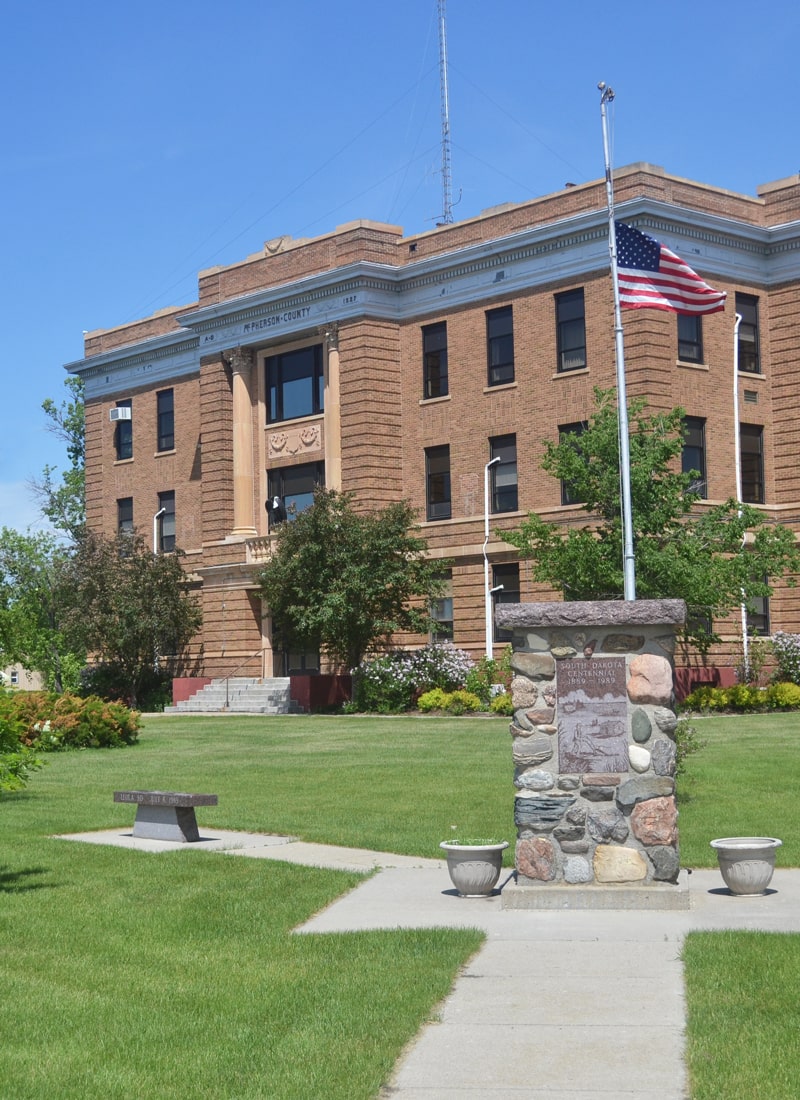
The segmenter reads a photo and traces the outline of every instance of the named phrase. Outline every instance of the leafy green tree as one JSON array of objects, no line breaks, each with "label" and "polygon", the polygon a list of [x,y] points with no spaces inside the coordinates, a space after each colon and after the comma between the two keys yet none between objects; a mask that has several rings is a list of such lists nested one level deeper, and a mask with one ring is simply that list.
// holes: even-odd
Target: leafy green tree
[{"label": "leafy green tree", "polygon": [[183,667],[190,641],[199,629],[202,617],[199,605],[190,590],[190,583],[181,566],[179,553],[155,556],[142,537],[134,535],[112,539],[90,534],[81,539],[66,567],[65,578],[74,596],[67,622],[67,634],[97,661],[102,661],[113,670],[132,705],[136,705],[144,687],[151,682],[154,665],[159,664],[175,674]]},{"label": "leafy green tree", "polygon": [[429,603],[443,594],[442,562],[434,563],[426,557],[427,543],[413,533],[416,518],[408,502],[392,503],[380,511],[356,512],[353,495],[319,488],[310,507],[277,527],[274,554],[259,575],[260,590],[272,616],[277,638],[288,647],[320,647],[336,667],[356,668],[366,653],[386,643],[396,631],[422,633],[430,629]]},{"label": "leafy green tree", "polygon": [[33,488],[40,500],[43,514],[57,531],[64,533],[72,540],[80,539],[85,529],[85,425],[83,380],[77,376],[70,376],[64,381],[70,396],[58,405],[50,397],[44,400],[42,407],[49,421],[48,429],[65,442],[70,466],[58,476],[58,468],[51,466],[45,467],[40,481],[33,481]]},{"label": "leafy green tree", "polygon": [[[730,499],[721,505],[696,508],[698,471],[682,473],[675,468],[683,447],[683,409],[645,416],[646,402],[637,399],[629,406],[631,489],[637,598],[680,598],[686,601],[689,619],[685,638],[704,652],[719,638],[707,622],[725,617],[743,601],[771,594],[771,585],[764,579],[787,576],[787,584],[795,584],[792,574],[800,571],[800,559],[792,530],[771,522],[757,509]],[[559,589],[567,600],[620,599],[624,592],[618,432],[615,390],[595,390],[596,408],[583,433],[565,435],[557,442],[547,442],[542,468],[569,486],[572,498],[581,501],[588,518],[580,527],[548,523],[532,512],[516,531],[497,533],[532,562],[533,579]]]},{"label": "leafy green tree", "polygon": [[0,530],[0,651],[6,664],[19,663],[28,669],[40,672],[51,689],[59,691],[77,686],[79,671],[84,663],[84,654],[72,647],[65,634],[65,624],[72,597],[64,585],[64,570],[69,554],[53,535],[46,533],[21,534],[9,528]]}]

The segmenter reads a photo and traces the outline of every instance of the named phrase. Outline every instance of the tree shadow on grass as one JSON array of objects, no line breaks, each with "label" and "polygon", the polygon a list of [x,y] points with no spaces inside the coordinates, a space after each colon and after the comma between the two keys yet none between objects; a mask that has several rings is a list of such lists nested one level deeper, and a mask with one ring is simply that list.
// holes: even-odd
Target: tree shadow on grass
[{"label": "tree shadow on grass", "polygon": [[0,866],[0,892],[9,893],[15,893],[48,888],[52,883],[34,880],[36,876],[49,874],[50,868],[38,867],[25,868],[14,870]]}]

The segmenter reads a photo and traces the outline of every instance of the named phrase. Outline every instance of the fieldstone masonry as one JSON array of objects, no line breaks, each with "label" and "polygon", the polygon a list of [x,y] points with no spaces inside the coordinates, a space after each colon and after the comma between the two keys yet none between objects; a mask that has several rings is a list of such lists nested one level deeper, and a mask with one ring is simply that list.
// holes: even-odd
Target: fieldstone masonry
[{"label": "fieldstone masonry", "polygon": [[685,604],[680,600],[643,601],[499,605],[497,625],[513,632],[512,655],[514,716],[510,727],[514,768],[517,886],[543,891],[550,887],[665,887],[677,883],[680,866],[675,791],[676,749],[674,735],[677,719],[673,709],[673,660],[676,632],[685,620]]}]

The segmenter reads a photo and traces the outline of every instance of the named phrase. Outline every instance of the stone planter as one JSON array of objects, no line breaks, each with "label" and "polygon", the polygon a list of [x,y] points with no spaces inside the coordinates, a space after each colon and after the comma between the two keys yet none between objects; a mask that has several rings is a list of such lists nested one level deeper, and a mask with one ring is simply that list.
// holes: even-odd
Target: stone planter
[{"label": "stone planter", "polygon": [[709,843],[716,850],[722,877],[732,894],[740,896],[754,896],[764,894],[772,878],[775,862],[775,851],[783,843],[780,839],[765,837],[732,837],[713,840]]},{"label": "stone planter", "polygon": [[462,897],[479,897],[491,894],[500,876],[502,865],[502,853],[509,846],[507,841],[482,844],[458,844],[451,842],[441,842],[440,847],[446,852],[448,869],[452,883]]}]

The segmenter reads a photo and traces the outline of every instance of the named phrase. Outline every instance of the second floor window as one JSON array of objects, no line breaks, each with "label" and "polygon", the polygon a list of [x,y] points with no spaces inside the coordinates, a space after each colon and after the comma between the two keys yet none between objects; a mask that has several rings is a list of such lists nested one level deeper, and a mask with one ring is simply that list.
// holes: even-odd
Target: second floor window
[{"label": "second floor window", "polygon": [[422,331],[423,343],[423,399],[430,399],[445,396],[449,393],[448,382],[448,363],[447,332],[446,323],[443,322],[423,327]]},{"label": "second floor window", "polygon": [[[114,442],[116,458],[119,461],[133,458],[133,445],[132,422],[131,418],[116,421],[114,433]],[[116,408],[132,409],[132,399],[116,402]]]},{"label": "second floor window", "polygon": [[511,434],[490,439],[490,460],[501,459],[496,464],[490,467],[491,483],[491,513],[516,511],[518,507],[518,491],[516,435]]},{"label": "second floor window", "polygon": [[737,293],[735,297],[735,310],[742,318],[738,333],[738,367],[740,371],[757,374],[761,372],[759,346],[758,297]]},{"label": "second floor window", "polygon": [[276,524],[285,520],[291,521],[301,512],[307,509],[313,502],[315,489],[325,485],[325,462],[316,462],[287,467],[274,468],[268,471],[268,493],[267,508],[270,530],[274,529]]},{"label": "second floor window", "polygon": [[174,434],[174,391],[171,389],[157,392],[157,451],[173,450],[175,445]]},{"label": "second floor window", "polygon": [[449,445],[426,448],[426,515],[428,520],[436,520],[447,519],[451,517],[451,489],[450,466],[450,450]]},{"label": "second floor window", "polygon": [[684,421],[684,438],[682,452],[682,473],[688,473],[694,471],[697,476],[691,487],[703,499],[707,498],[705,432],[705,420],[700,418],[686,417]]},{"label": "second floor window", "polygon": [[[559,440],[561,444],[568,443],[574,446],[576,450],[580,449],[580,437],[587,429],[587,422],[578,422],[559,426]],[[577,487],[570,482],[561,480],[561,505],[568,505],[581,503],[581,496]]]},{"label": "second floor window", "polygon": [[320,414],[324,408],[324,380],[322,346],[317,345],[266,358],[267,418],[269,423]]},{"label": "second floor window", "polygon": [[740,456],[742,499],[745,503],[761,504],[765,501],[764,488],[763,434],[763,426],[742,424],[740,428]]},{"label": "second floor window", "polygon": [[556,295],[555,299],[556,311],[558,355],[557,370],[561,372],[585,368],[587,364],[586,350],[584,294],[583,287],[576,290]]},{"label": "second floor window", "polygon": [[176,546],[176,528],[175,491],[167,491],[158,494],[158,510],[165,509],[160,518],[160,536],[159,543],[161,552],[166,553],[174,551]]},{"label": "second floor window", "polygon": [[683,362],[696,363],[703,363],[702,322],[702,316],[678,314],[677,319],[678,345],[678,359]]},{"label": "second floor window", "polygon": [[489,311],[486,315],[487,334],[488,385],[493,386],[513,382],[515,377],[514,364],[514,348],[512,307],[510,306]]}]

